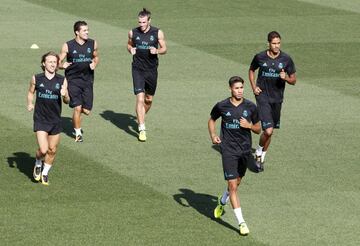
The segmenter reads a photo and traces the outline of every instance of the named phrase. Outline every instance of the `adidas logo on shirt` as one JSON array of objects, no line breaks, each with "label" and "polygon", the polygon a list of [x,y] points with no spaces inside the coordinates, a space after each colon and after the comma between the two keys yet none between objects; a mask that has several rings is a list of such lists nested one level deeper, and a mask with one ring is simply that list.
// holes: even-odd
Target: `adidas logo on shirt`
[{"label": "adidas logo on shirt", "polygon": [[228,112],[224,115],[227,116],[231,116],[231,114],[232,113]]},{"label": "adidas logo on shirt", "polygon": [[267,63],[265,61],[262,66],[265,67],[267,67]]},{"label": "adidas logo on shirt", "polygon": [[75,50],[71,53],[76,54],[77,54],[77,51]]},{"label": "adidas logo on shirt", "polygon": [[40,87],[44,87],[44,84],[42,83],[38,86]]}]

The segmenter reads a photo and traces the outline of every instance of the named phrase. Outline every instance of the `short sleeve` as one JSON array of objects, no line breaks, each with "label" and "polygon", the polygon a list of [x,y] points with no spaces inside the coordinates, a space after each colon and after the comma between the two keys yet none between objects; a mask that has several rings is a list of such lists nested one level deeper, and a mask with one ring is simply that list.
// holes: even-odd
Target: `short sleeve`
[{"label": "short sleeve", "polygon": [[259,116],[258,107],[257,109],[256,105],[253,105],[253,110],[251,111],[253,111],[251,115],[251,118],[252,124],[255,124],[259,122],[260,121]]},{"label": "short sleeve", "polygon": [[250,65],[250,70],[254,71],[259,68],[259,65],[257,55],[255,55]]},{"label": "short sleeve", "polygon": [[213,120],[217,120],[221,115],[221,113],[219,107],[219,103],[217,103],[212,109],[210,115]]},{"label": "short sleeve", "polygon": [[290,58],[289,57],[288,67],[287,65],[286,71],[289,75],[294,74],[296,71],[295,65],[292,59]]}]

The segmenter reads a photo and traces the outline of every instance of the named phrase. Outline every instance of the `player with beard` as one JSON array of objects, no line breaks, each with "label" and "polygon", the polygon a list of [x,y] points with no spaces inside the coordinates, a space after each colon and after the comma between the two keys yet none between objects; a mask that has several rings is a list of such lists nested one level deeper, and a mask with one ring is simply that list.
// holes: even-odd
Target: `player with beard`
[{"label": "player with beard", "polygon": [[166,53],[167,49],[163,31],[156,27],[150,25],[151,21],[151,12],[145,8],[138,13],[138,22],[139,26],[129,31],[127,47],[129,53],[133,56],[132,69],[132,73],[134,93],[136,96],[136,111],[139,135],[138,139],[143,142],[147,140],[145,122],[145,116],[151,108],[157,86],[158,70],[158,55],[162,55]]}]

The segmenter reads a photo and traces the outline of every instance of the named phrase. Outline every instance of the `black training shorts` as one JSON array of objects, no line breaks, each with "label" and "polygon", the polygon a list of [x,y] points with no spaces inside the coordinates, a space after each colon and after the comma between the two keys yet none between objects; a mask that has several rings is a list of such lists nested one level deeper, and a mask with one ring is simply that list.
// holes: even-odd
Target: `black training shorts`
[{"label": "black training shorts", "polygon": [[93,106],[93,82],[90,81],[74,80],[68,83],[68,88],[70,99],[69,107],[73,108],[81,105],[83,109],[91,110]]},{"label": "black training shorts", "polygon": [[280,120],[282,103],[270,103],[266,101],[257,99],[256,97],[257,106],[259,111],[259,117],[262,125],[262,129],[264,130],[270,128],[280,128]]},{"label": "black training shorts", "polygon": [[61,133],[62,129],[61,122],[57,123],[48,123],[34,122],[34,132],[41,131],[47,132],[50,135],[56,135]]},{"label": "black training shorts", "polygon": [[241,178],[245,176],[246,171],[249,164],[249,162],[253,162],[255,160],[254,159],[251,153],[246,154],[238,155],[223,153],[222,154],[222,160],[224,176],[225,180],[230,180],[235,179],[239,177]]},{"label": "black training shorts", "polygon": [[132,67],[133,86],[134,90],[134,94],[136,95],[142,92],[144,92],[149,95],[155,95],[157,84],[157,79],[158,75],[157,68],[156,68],[149,70],[140,70],[136,68]]}]

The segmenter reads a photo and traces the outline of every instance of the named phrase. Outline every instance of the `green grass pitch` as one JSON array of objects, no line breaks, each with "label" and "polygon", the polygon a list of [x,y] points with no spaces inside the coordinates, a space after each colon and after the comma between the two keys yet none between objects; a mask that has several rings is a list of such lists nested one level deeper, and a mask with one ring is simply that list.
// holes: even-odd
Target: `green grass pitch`
[{"label": "green grass pitch", "polygon": [[[356,0],[299,0],[175,1],[157,0],[141,1],[123,0],[86,1],[0,0],[1,61],[0,154],[0,245],[355,245],[359,243],[360,207],[359,159],[360,103],[359,63],[360,35],[360,3]],[[227,205],[222,221],[211,219],[217,197],[225,188],[219,154],[211,145],[207,131],[207,122],[212,105],[230,95],[225,82],[230,76],[238,74],[247,80],[247,70],[254,54],[266,48],[266,33],[277,29],[282,35],[282,49],[293,57],[297,68],[298,83],[295,87],[287,86],[282,114],[282,129],[276,132],[267,156],[266,171],[260,174],[247,173],[239,190],[243,212],[250,229],[250,236],[240,238],[232,209]],[[32,127],[32,114],[26,111],[26,95],[31,74],[40,72],[40,56],[51,49],[59,53],[62,44],[73,37],[72,24],[82,18],[89,23],[91,37],[98,41],[101,62],[95,74],[95,100],[92,115],[84,119],[83,126],[85,132],[83,144],[75,144],[70,136],[71,124],[71,109],[63,107],[64,129],[55,164],[50,174],[49,188],[33,182],[31,178],[36,142]],[[152,24],[164,30],[168,46],[168,54],[160,58],[158,89],[153,106],[147,118],[148,140],[145,144],[137,141],[130,65],[132,57],[126,52],[127,31],[137,25],[137,13],[143,6],[153,11]],[[248,82],[245,87],[247,99],[254,100]],[[29,49],[34,42],[41,48],[36,50]],[[255,135],[254,147],[258,139]]]}]

